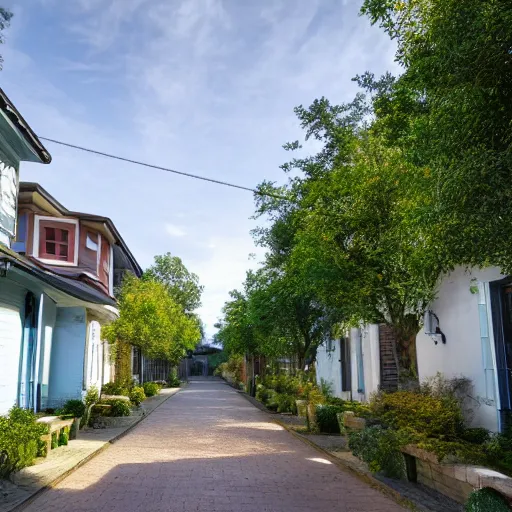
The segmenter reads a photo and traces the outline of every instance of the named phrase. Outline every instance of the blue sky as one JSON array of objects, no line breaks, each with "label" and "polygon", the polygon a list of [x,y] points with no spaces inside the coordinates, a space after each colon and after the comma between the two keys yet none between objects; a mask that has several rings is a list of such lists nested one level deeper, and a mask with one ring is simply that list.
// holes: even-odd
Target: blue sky
[{"label": "blue sky", "polygon": [[[4,0],[1,4],[16,13],[1,51],[5,60],[0,84],[36,132],[40,135],[250,187],[264,180],[282,181],[284,177],[278,166],[288,158],[281,145],[302,135],[292,109],[299,104],[309,105],[316,97],[325,96],[333,103],[351,100],[356,90],[350,78],[369,69],[377,74],[397,69],[393,61],[394,47],[385,34],[358,15],[360,0]],[[110,216],[143,268],[150,265],[154,255],[169,251],[181,257],[189,269],[197,273],[205,287],[201,312],[210,335],[230,290],[241,285],[247,269],[256,266],[262,250],[254,247],[249,231],[257,224],[251,217],[254,207],[252,194],[81,153],[47,143],[54,160],[49,166],[23,164],[20,179],[39,182],[69,209]],[[248,258],[249,252],[258,254],[255,261]]]}]

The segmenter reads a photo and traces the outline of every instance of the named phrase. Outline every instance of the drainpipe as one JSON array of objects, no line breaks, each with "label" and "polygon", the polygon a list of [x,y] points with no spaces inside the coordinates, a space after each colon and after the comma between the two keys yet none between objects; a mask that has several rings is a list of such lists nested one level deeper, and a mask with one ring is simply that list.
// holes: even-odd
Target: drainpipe
[{"label": "drainpipe", "polygon": [[36,343],[35,362],[33,372],[34,379],[33,384],[33,410],[35,414],[37,411],[38,400],[39,368],[41,355],[42,345],[43,312],[44,298],[44,294],[41,294],[39,306],[38,310],[37,331]]}]

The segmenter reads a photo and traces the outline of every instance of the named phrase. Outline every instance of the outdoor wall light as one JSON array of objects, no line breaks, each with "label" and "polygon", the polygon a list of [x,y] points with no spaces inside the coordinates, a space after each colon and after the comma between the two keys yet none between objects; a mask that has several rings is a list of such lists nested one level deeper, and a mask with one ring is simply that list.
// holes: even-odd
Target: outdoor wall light
[{"label": "outdoor wall light", "polygon": [[426,310],[424,317],[424,332],[433,339],[435,344],[438,344],[439,337],[441,337],[442,343],[446,345],[446,338],[445,334],[441,330],[439,324],[439,319],[437,315],[431,310]]},{"label": "outdoor wall light", "polygon": [[11,262],[9,260],[5,259],[0,259],[0,277],[6,277],[7,273],[11,266]]}]

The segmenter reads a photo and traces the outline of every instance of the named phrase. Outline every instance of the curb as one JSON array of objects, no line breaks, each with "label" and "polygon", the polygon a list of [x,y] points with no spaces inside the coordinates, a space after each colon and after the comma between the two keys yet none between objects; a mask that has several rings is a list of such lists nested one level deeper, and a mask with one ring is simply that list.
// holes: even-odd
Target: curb
[{"label": "curb", "polygon": [[105,443],[95,451],[91,453],[86,457],[78,462],[73,466],[44,486],[37,490],[23,501],[10,509],[6,510],[6,512],[18,512],[23,510],[42,494],[58,485],[62,481],[72,473],[109,448],[113,444],[122,438],[160,407],[170,399],[177,395],[180,391],[188,386],[188,382],[180,387],[175,393],[171,394],[163,400],[153,409],[147,414],[142,416],[125,430]]},{"label": "curb", "polygon": [[413,502],[403,496],[398,492],[375,478],[369,473],[361,472],[346,464],[341,460],[334,456],[329,452],[312,441],[303,436],[298,433],[287,424],[280,421],[275,417],[275,413],[268,411],[265,406],[242,391],[238,391],[243,397],[257,408],[268,415],[270,420],[277,424],[293,436],[316,450],[326,457],[331,462],[343,471],[349,473],[390,498],[400,505],[405,507],[412,511],[419,510]]}]

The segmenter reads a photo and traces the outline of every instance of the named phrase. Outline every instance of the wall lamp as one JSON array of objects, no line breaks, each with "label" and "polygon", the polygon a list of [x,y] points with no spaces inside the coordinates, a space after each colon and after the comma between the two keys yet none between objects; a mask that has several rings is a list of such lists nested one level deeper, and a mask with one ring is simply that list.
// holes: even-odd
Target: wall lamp
[{"label": "wall lamp", "polygon": [[424,317],[424,330],[425,334],[431,337],[437,346],[439,338],[440,337],[443,344],[446,344],[446,338],[445,334],[441,330],[439,324],[440,324],[438,316],[431,310],[426,310]]},{"label": "wall lamp", "polygon": [[11,262],[7,259],[3,258],[0,258],[0,277],[6,277],[7,273],[11,266]]}]

